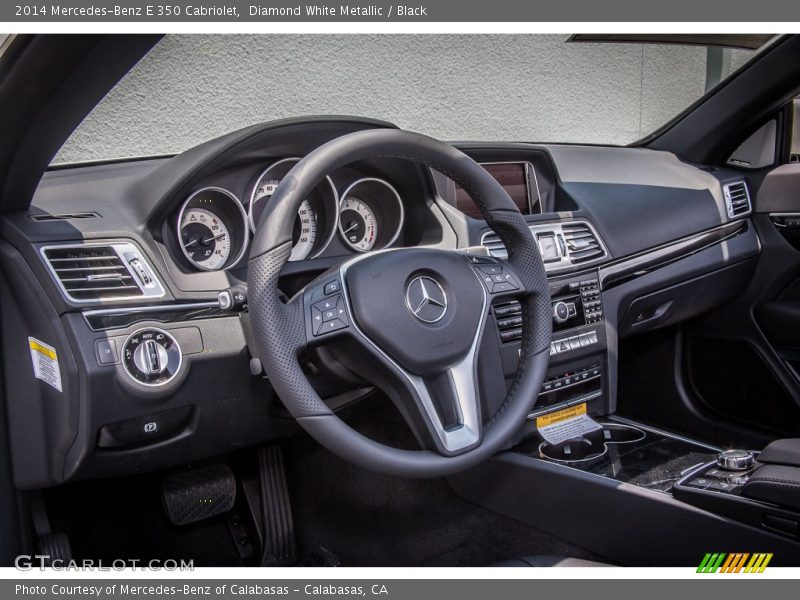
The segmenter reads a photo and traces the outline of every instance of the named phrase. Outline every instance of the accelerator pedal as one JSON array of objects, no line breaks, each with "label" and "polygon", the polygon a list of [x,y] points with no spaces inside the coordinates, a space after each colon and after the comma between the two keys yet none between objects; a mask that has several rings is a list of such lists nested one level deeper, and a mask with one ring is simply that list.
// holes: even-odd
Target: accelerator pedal
[{"label": "accelerator pedal", "polygon": [[276,444],[259,449],[258,462],[262,516],[262,542],[261,566],[293,566],[297,560],[297,554],[293,519],[282,449],[280,445]]},{"label": "accelerator pedal", "polygon": [[226,464],[217,463],[185,470],[165,477],[162,483],[162,500],[169,521],[174,525],[186,525],[228,512],[233,508],[236,497],[236,479],[230,468]]}]

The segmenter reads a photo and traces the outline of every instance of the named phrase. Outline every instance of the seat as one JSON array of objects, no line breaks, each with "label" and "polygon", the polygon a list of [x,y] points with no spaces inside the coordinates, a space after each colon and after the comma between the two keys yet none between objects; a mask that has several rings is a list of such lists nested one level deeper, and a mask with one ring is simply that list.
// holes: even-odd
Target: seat
[{"label": "seat", "polygon": [[534,555],[502,561],[491,566],[498,567],[597,567],[609,567],[613,565],[575,558],[563,556],[551,555]]}]

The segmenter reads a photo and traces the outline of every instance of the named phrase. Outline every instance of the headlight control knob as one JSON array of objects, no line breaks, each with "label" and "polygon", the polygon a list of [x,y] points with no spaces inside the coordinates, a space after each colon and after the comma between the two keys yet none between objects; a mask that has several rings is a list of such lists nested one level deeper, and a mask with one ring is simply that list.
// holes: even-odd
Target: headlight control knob
[{"label": "headlight control knob", "polygon": [[755,460],[753,454],[745,450],[727,450],[722,452],[718,455],[717,462],[718,466],[723,469],[733,471],[743,471],[753,467]]},{"label": "headlight control knob", "polygon": [[172,335],[163,330],[155,328],[147,328],[138,330],[130,335],[123,345],[122,358],[123,367],[128,375],[140,384],[152,386],[163,385],[176,376],[181,367],[182,359],[182,354],[179,344]]}]

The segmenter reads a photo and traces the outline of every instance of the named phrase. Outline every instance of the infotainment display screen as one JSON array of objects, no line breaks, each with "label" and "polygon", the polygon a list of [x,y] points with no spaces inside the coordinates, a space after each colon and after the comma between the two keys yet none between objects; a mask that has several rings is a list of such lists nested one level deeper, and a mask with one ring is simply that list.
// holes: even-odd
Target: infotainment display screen
[{"label": "infotainment display screen", "polygon": [[[524,214],[531,214],[538,211],[534,210],[534,206],[538,203],[538,199],[532,195],[530,184],[532,165],[525,162],[504,162],[500,163],[485,163],[481,165],[500,183],[519,209]],[[465,190],[456,184],[456,208],[473,218],[482,219],[483,217],[474,201]]]}]

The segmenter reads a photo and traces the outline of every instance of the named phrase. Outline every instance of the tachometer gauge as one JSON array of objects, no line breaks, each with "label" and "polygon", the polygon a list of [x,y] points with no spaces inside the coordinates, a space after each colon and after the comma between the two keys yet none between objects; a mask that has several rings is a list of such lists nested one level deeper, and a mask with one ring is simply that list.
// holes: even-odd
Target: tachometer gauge
[{"label": "tachometer gauge", "polygon": [[221,218],[208,210],[200,208],[193,208],[184,211],[180,226],[181,242],[189,260],[195,264],[209,270],[221,269],[229,259],[231,251],[231,242],[228,230]]},{"label": "tachometer gauge", "polygon": [[[289,260],[294,261],[316,256],[326,247],[336,230],[336,223],[338,216],[338,194],[330,178],[326,178],[299,207],[293,231],[293,247]],[[270,165],[259,177],[253,189],[248,211],[250,230],[254,233],[265,206],[280,184],[283,178],[300,159],[296,158],[287,158]]]},{"label": "tachometer gauge", "polygon": [[221,188],[210,187],[202,189],[194,193],[185,201],[178,214],[177,223],[178,243],[185,257],[193,267],[208,271],[223,269],[235,265],[244,255],[248,238],[247,233],[247,217],[241,202],[230,192]]},{"label": "tachometer gauge", "polygon": [[343,241],[352,249],[358,252],[366,252],[385,248],[395,243],[400,236],[404,219],[404,210],[402,200],[395,188],[383,179],[368,177],[352,182],[343,193],[340,205],[339,230]]},{"label": "tachometer gauge", "polygon": [[348,245],[355,250],[361,252],[367,252],[373,248],[377,239],[378,229],[377,220],[374,212],[366,203],[356,197],[350,196],[345,199],[341,206],[339,226],[341,234]]}]

